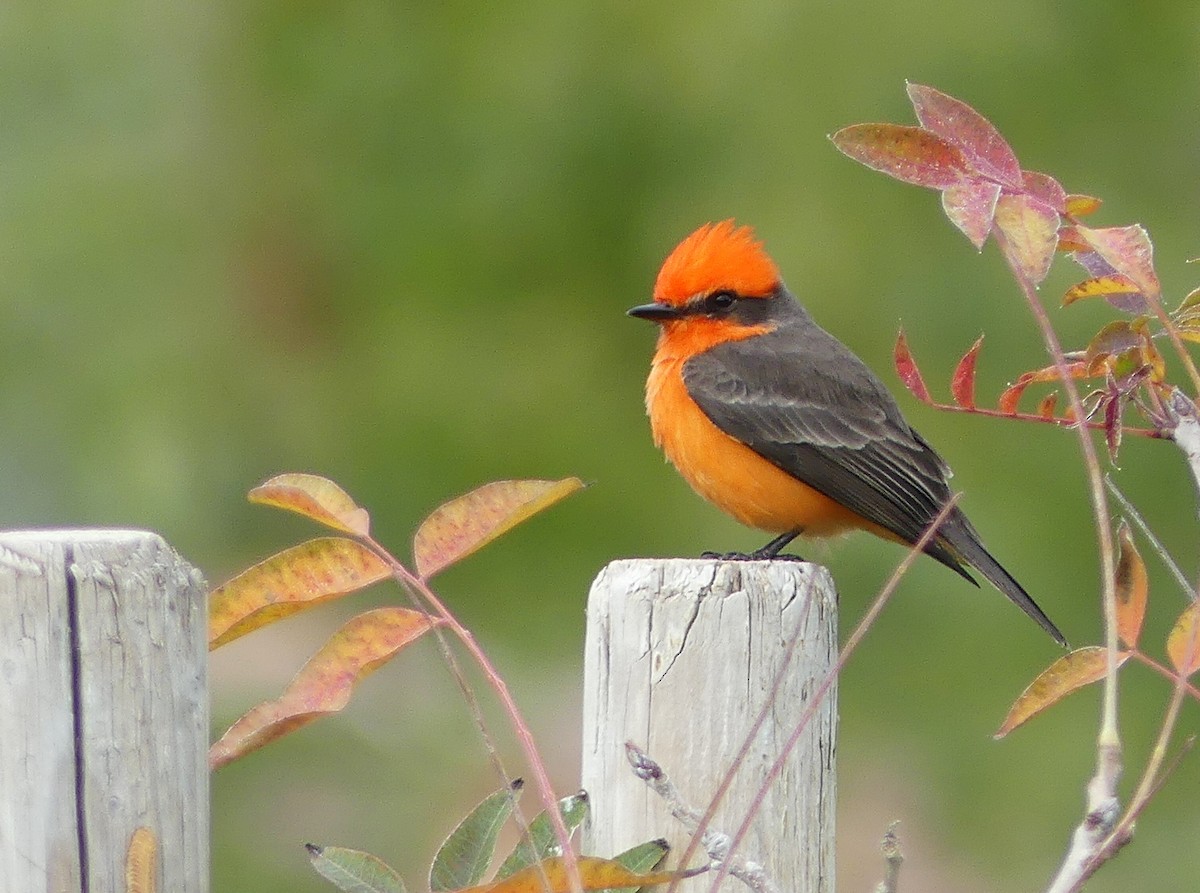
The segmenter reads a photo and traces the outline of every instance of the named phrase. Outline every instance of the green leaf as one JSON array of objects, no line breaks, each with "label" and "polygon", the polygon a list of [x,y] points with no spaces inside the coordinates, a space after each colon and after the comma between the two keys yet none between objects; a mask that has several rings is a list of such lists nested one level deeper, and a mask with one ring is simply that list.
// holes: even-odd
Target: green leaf
[{"label": "green leaf", "polygon": [[[614,857],[614,860],[632,871],[640,873],[646,873],[654,870],[663,862],[670,851],[670,847],[664,839],[656,839],[636,846]],[[631,893],[644,888],[612,888],[602,893]]]},{"label": "green leaf", "polygon": [[518,779],[513,782],[511,789],[503,789],[488,796],[453,830],[439,849],[430,871],[429,886],[432,893],[456,890],[478,885],[494,856],[498,833],[513,811],[517,797],[524,783]]},{"label": "green leaf", "polygon": [[322,847],[311,843],[305,845],[313,868],[322,876],[346,893],[407,893],[400,875],[380,859],[368,853],[341,847]]},{"label": "green leaf", "polygon": [[[501,880],[534,863],[552,856],[562,856],[562,851],[547,813],[543,811],[530,822],[528,837],[517,844],[496,873],[496,879]],[[590,810],[590,801],[586,792],[582,791],[559,800],[558,807],[569,835],[573,833],[587,817]]]}]

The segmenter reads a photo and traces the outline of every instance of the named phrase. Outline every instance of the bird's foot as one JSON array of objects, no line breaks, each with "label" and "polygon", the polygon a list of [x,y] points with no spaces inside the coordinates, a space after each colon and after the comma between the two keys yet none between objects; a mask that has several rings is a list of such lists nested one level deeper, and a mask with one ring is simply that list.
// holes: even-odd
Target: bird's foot
[{"label": "bird's foot", "polygon": [[806,561],[803,557],[793,554],[774,554],[764,549],[760,549],[753,552],[722,552],[708,551],[702,552],[700,557],[704,559],[712,559],[724,561],[750,561],[773,560],[800,562]]}]

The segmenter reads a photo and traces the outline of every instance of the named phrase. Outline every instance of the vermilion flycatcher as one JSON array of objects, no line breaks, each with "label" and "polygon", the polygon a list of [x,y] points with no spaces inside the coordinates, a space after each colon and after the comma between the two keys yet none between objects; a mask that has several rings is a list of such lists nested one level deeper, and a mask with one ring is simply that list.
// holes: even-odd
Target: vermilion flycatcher
[{"label": "vermilion flycatcher", "polygon": [[[631,308],[629,315],[657,322],[661,328],[645,394],[654,439],[694,490],[743,523],[779,535],[747,558],[771,559],[798,535],[823,537],[858,528],[911,546],[921,537],[950,498],[948,465],[906,421],[886,387],[849,348],[818,326],[782,283],[777,269],[749,227],[736,227],[732,220],[702,226],[678,245],[665,261],[655,285],[652,303]],[[924,551],[975,584],[963,564],[974,567],[1063,646],[1066,639],[1017,581],[988,553],[967,517],[955,506]]]}]

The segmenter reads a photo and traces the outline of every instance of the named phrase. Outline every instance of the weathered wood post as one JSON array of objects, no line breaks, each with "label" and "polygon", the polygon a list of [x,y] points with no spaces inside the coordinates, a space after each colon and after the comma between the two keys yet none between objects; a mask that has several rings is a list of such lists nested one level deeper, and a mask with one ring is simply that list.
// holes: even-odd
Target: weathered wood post
[{"label": "weathered wood post", "polygon": [[167,893],[205,893],[208,889],[209,790],[206,757],[208,731],[205,588],[199,574],[154,533],[130,530],[0,531],[0,893],[124,893],[126,852],[135,829],[147,826],[158,841],[158,890]]},{"label": "weathered wood post", "polygon": [[[630,739],[659,763],[692,806],[705,809],[782,671],[776,699],[714,821],[713,828],[732,836],[741,824],[756,792],[806,708],[807,700],[837,660],[836,597],[831,578],[823,568],[798,562],[736,562],[672,559],[614,561],[593,582],[587,609],[582,784],[592,797],[592,823],[585,836],[585,852],[610,856],[650,839],[665,837],[678,858],[689,840],[662,803],[629,769],[623,744]],[[834,860],[836,684],[818,709],[767,796],[740,853],[763,865],[780,890],[825,893],[834,891]],[[729,880],[722,890],[746,889]],[[701,849],[692,864],[704,863]]]}]

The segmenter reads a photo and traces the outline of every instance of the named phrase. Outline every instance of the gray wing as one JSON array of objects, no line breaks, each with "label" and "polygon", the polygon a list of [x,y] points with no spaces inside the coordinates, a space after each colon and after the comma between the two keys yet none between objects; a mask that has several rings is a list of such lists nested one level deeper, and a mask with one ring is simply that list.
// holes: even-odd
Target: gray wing
[{"label": "gray wing", "polygon": [[[947,465],[920,436],[908,426],[886,388],[849,349],[807,319],[802,326],[785,326],[769,334],[721,345],[686,361],[682,374],[689,394],[717,427],[794,477],[911,543],[919,539],[950,496]],[[955,556],[936,542],[927,552],[966,576]]]}]

